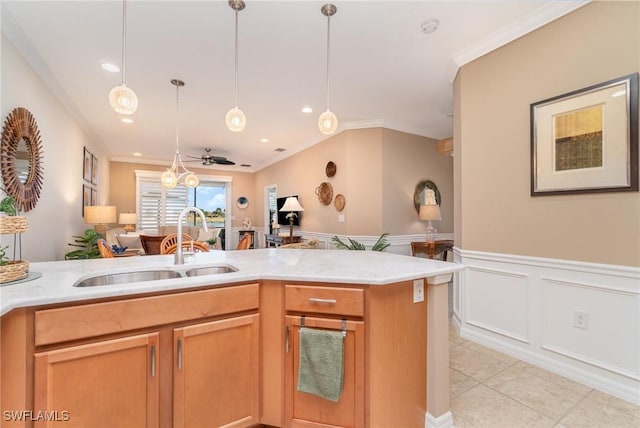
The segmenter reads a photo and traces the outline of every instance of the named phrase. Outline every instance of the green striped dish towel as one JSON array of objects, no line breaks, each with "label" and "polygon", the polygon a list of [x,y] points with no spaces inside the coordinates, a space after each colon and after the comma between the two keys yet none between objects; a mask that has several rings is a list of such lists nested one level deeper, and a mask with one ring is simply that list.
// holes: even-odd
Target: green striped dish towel
[{"label": "green striped dish towel", "polygon": [[336,403],[339,399],[342,391],[343,381],[344,346],[344,334],[340,332],[301,327],[299,331],[299,365],[297,391],[313,394]]}]

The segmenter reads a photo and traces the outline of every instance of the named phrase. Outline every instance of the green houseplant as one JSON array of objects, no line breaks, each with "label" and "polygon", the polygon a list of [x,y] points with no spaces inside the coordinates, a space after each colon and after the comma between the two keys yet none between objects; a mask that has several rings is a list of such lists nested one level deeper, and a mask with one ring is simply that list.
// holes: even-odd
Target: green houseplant
[{"label": "green houseplant", "polygon": [[65,254],[65,259],[68,260],[85,259],[100,258],[100,254],[97,243],[98,240],[104,237],[93,229],[86,229],[83,236],[73,236],[74,242],[67,245],[80,248],[79,249],[71,251]]},{"label": "green houseplant", "polygon": [[[333,235],[332,241],[338,249],[359,250],[364,250],[366,249],[365,245],[351,238],[347,237],[348,243],[342,241],[337,235]],[[371,249],[373,251],[383,251],[390,245],[387,240],[388,233],[383,233],[378,239]]]},{"label": "green houseplant", "polygon": [[0,201],[0,212],[5,213],[10,216],[15,216],[17,213],[13,197],[9,196],[7,196]]}]

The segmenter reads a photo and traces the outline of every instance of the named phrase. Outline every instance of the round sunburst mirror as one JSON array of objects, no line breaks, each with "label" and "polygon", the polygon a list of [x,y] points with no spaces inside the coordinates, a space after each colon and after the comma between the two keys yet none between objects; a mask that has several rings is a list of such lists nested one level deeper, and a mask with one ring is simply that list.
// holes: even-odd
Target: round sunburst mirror
[{"label": "round sunburst mirror", "polygon": [[42,155],[42,144],[36,121],[32,114],[25,108],[20,107],[13,109],[4,122],[0,147],[0,161],[2,177],[7,194],[13,197],[17,210],[28,212],[34,208],[39,198],[43,180]]}]

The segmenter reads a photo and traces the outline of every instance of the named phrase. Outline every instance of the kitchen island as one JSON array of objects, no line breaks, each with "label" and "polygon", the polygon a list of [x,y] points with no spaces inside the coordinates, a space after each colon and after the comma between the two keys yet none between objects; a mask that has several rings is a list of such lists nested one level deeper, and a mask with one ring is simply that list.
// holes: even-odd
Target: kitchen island
[{"label": "kitchen island", "polygon": [[[7,426],[56,425],[77,426],[88,423],[106,426],[189,426],[208,419],[207,425],[249,426],[259,424],[278,426],[321,425],[378,427],[393,424],[422,427],[434,417],[439,424],[448,414],[448,334],[446,286],[453,272],[463,269],[457,264],[368,251],[265,249],[261,250],[199,253],[188,263],[174,267],[172,255],[110,259],[33,263],[30,270],[43,274],[37,280],[0,287],[0,312],[2,316],[1,397],[3,416],[9,411],[32,411],[32,419],[62,416],[57,422],[14,417],[3,420]],[[306,327],[344,331],[344,383],[340,399],[337,403],[295,390],[298,364],[297,334],[306,319]],[[146,270],[169,270],[181,273],[177,278],[88,287],[72,286],[92,276]],[[97,393],[90,385],[98,385],[100,393],[112,392],[102,411],[85,412],[87,396]],[[82,382],[87,369],[96,375],[82,396],[64,386],[68,376],[80,376],[73,382]],[[211,266],[232,268],[233,272],[184,277],[187,270]],[[120,400],[113,380],[124,376],[121,387],[139,394]],[[113,412],[130,412],[128,421],[107,420]],[[149,374],[136,380],[141,367]],[[206,390],[213,385],[223,389]]]}]

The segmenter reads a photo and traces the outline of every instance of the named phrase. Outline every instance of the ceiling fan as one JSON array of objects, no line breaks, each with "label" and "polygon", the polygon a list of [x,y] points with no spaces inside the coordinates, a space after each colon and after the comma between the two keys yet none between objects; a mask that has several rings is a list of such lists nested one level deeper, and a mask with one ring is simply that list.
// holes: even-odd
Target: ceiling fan
[{"label": "ceiling fan", "polygon": [[211,148],[205,148],[205,153],[199,157],[186,156],[196,160],[192,161],[187,161],[190,162],[201,161],[203,165],[207,166],[216,164],[223,165],[235,165],[235,162],[229,160],[225,157],[219,156],[215,156],[211,154]]}]

